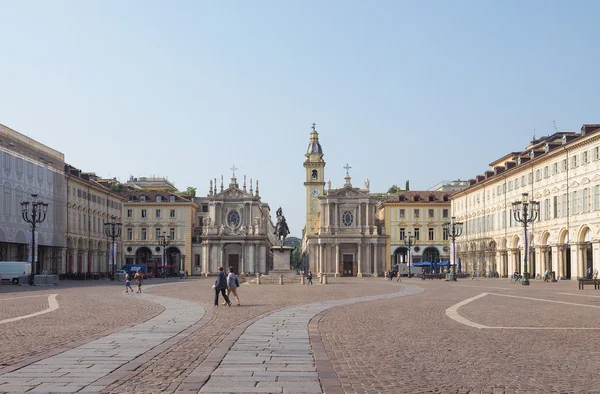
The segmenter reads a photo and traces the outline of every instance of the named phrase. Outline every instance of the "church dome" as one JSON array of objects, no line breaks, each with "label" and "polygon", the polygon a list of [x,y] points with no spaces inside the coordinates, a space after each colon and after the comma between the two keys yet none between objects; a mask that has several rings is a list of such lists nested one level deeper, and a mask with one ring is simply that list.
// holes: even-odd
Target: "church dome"
[{"label": "church dome", "polygon": [[319,142],[318,138],[318,134],[315,128],[315,124],[313,122],[312,130],[310,134],[310,140],[309,145],[307,150],[307,154],[323,154],[322,148]]}]

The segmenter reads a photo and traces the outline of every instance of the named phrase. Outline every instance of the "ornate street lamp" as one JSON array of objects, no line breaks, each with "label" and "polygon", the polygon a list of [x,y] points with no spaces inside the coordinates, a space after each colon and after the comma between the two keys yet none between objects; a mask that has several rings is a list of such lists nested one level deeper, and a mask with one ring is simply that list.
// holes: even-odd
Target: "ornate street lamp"
[{"label": "ornate street lamp", "polygon": [[452,240],[453,252],[453,259],[452,264],[453,270],[451,280],[456,282],[456,252],[455,239],[461,235],[463,230],[463,222],[455,222],[455,217],[451,217],[451,222],[447,222],[443,224],[443,228],[448,237]]},{"label": "ornate street lamp", "polygon": [[38,194],[31,194],[31,196],[34,200],[31,204],[31,213],[29,210],[29,206],[30,202],[28,201],[21,202],[23,220],[32,225],[31,250],[31,270],[29,284],[34,285],[34,276],[37,271],[36,268],[37,259],[36,252],[36,239],[35,234],[36,224],[42,223],[46,218],[48,206],[49,204],[38,201],[37,198]]},{"label": "ornate street lamp", "polygon": [[[408,249],[408,276],[410,279],[411,275],[411,247],[414,246],[414,237],[411,232],[408,232],[408,234],[405,238],[404,240],[404,244]],[[397,274],[400,275],[400,273]]]},{"label": "ornate street lamp", "polygon": [[111,280],[114,280],[115,268],[117,256],[117,253],[115,240],[121,236],[122,223],[116,222],[116,217],[113,215],[110,222],[105,222],[104,225],[105,234],[112,240],[109,252],[109,264],[112,264],[112,276]]},{"label": "ornate street lamp", "polygon": [[159,237],[158,243],[163,249],[162,265],[164,271],[166,268],[166,256],[167,258],[166,251],[166,247],[170,245],[170,236],[167,236],[165,231],[163,231],[163,235]]},{"label": "ornate street lamp", "polygon": [[539,201],[528,200],[528,193],[522,193],[522,201],[516,201],[512,203],[514,220],[523,224],[524,232],[524,256],[523,263],[524,261],[522,285],[529,285],[527,262],[528,260],[529,248],[527,228],[528,224],[534,222],[539,217]]}]

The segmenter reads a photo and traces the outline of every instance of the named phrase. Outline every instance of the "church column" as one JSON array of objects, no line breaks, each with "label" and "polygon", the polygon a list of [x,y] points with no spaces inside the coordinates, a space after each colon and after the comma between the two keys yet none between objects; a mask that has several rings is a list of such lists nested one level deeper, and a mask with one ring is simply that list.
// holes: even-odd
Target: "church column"
[{"label": "church column", "polygon": [[362,277],[361,257],[362,251],[362,246],[359,242],[357,245],[358,246],[357,255],[357,277]]},{"label": "church column", "polygon": [[374,253],[373,272],[373,277],[377,277],[378,275],[379,270],[378,269],[378,252],[379,246],[378,244],[374,244]]},{"label": "church column", "polygon": [[238,270],[238,274],[244,272],[245,272],[245,257],[244,259],[245,253],[245,243],[242,243],[241,245],[240,256],[240,260]]},{"label": "church column", "polygon": [[366,212],[365,229],[368,235],[369,233],[370,235],[370,218],[371,214],[370,209],[371,208],[369,204],[367,203],[365,203]]},{"label": "church column", "polygon": [[332,203],[333,207],[333,225],[336,229],[338,226],[338,220],[337,216],[338,208],[337,203]]},{"label": "church column", "polygon": [[361,218],[362,212],[362,203],[359,202],[358,207],[358,212],[356,220],[356,224],[360,231],[362,232],[362,222]]},{"label": "church column", "polygon": [[585,256],[585,248],[583,243],[579,243],[575,245],[575,251],[576,261],[572,262],[573,265],[577,267],[577,270],[574,274],[572,271],[572,278],[586,277]]},{"label": "church column", "polygon": [[335,260],[335,277],[341,276],[339,274],[339,258],[340,256],[339,245],[336,241],[335,247],[335,251],[336,255]]}]

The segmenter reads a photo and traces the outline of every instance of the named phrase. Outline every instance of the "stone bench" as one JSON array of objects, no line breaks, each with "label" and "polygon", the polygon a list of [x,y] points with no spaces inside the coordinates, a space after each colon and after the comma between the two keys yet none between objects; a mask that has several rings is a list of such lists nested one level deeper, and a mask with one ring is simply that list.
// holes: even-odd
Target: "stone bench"
[{"label": "stone bench", "polygon": [[600,289],[600,279],[589,279],[581,278],[578,280],[579,284],[579,289],[582,290],[584,289],[584,286],[589,285],[589,286],[593,285],[594,287],[594,289]]}]

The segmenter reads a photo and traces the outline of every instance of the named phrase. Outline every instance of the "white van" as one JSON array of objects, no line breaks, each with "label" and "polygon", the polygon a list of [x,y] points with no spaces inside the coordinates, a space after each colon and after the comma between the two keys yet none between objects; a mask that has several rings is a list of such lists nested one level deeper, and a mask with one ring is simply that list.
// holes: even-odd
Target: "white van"
[{"label": "white van", "polygon": [[3,281],[9,281],[14,284],[18,284],[19,277],[25,275],[31,275],[31,263],[27,262],[8,262],[0,261],[0,276]]}]

